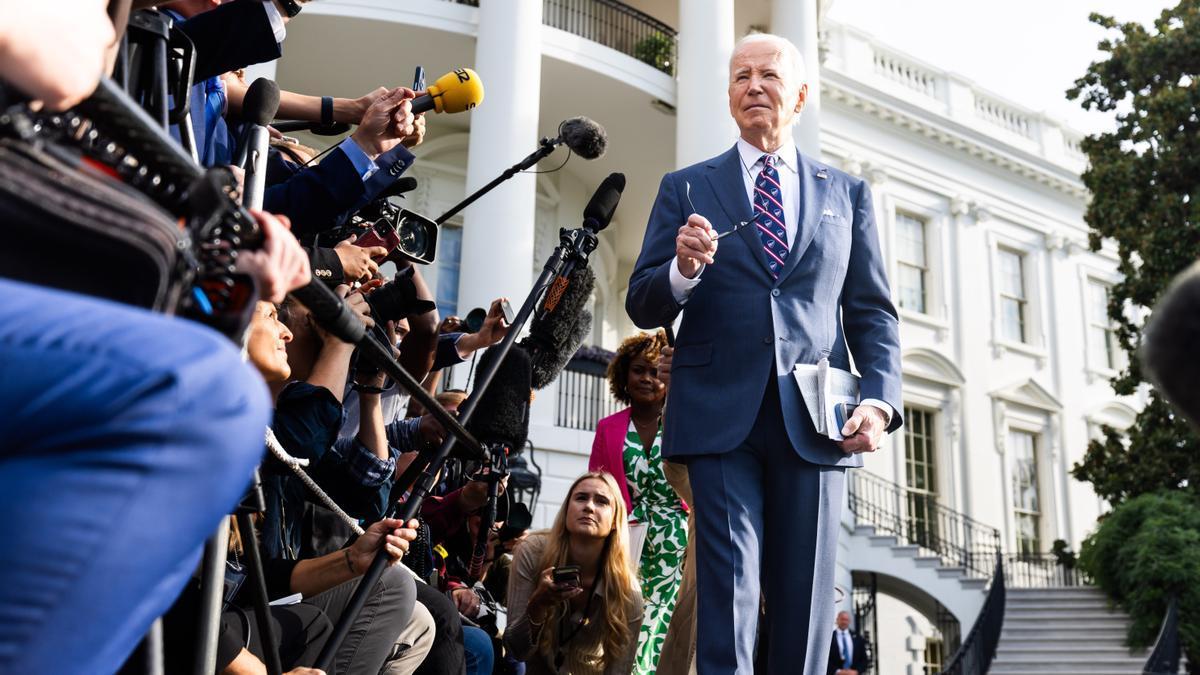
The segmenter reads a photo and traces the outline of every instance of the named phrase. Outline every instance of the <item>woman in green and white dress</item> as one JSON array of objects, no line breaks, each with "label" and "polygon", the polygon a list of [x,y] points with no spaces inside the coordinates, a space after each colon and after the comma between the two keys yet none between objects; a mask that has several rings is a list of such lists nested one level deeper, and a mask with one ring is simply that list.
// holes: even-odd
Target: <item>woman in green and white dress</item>
[{"label": "woman in green and white dress", "polygon": [[660,351],[666,344],[663,335],[641,333],[623,341],[607,372],[613,397],[630,407],[599,421],[589,468],[610,472],[620,487],[628,508],[633,538],[644,535],[638,567],[644,602],[644,620],[640,631],[635,673],[655,673],[679,592],[687,543],[687,510],[666,479],[661,451],[662,431],[661,417],[667,388],[657,377],[657,363]]}]

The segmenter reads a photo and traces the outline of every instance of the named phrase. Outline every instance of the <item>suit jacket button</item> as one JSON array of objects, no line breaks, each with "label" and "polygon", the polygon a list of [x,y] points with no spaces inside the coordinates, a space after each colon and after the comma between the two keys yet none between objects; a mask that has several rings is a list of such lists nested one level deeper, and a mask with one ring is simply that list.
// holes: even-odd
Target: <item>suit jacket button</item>
[{"label": "suit jacket button", "polygon": [[776,288],[777,289],[772,289],[771,294],[774,297],[778,297],[780,294],[780,290]]},{"label": "suit jacket button", "polygon": [[772,344],[773,341],[771,337],[768,336],[763,338],[763,344],[768,345]]}]

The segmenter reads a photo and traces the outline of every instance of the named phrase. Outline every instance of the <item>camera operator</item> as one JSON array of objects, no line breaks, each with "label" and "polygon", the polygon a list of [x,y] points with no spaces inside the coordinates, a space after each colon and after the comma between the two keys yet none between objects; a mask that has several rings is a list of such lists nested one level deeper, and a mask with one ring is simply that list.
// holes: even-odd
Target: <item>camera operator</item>
[{"label": "camera operator", "polygon": [[[7,413],[0,417],[0,483],[6,496],[0,509],[5,544],[0,590],[0,671],[28,673],[115,672],[157,617],[170,606],[195,565],[202,542],[242,496],[262,453],[262,431],[270,416],[263,379],[244,364],[234,344],[206,326],[78,294],[0,279],[0,404]],[[0,79],[54,110],[82,101],[95,88],[116,35],[102,0],[65,0],[53,3],[0,0]],[[256,215],[268,238],[264,253],[246,257],[262,288],[277,294],[308,282],[308,261],[282,223],[263,213]]]}]

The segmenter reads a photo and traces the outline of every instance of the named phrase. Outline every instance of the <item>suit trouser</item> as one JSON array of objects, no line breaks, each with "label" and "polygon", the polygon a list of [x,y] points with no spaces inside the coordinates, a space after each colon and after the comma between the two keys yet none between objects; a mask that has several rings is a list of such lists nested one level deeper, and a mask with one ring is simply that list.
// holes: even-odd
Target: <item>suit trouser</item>
[{"label": "suit trouser", "polygon": [[703,674],[752,673],[760,604],[760,589],[766,599],[769,673],[824,675],[835,608],[834,576],[845,469],[808,463],[795,452],[785,428],[774,378],[770,380],[750,437],[730,452],[687,458],[696,518],[698,604],[697,617],[697,671]]},{"label": "suit trouser", "polygon": [[243,495],[264,448],[263,433],[270,414],[266,387],[260,376],[245,364],[233,342],[197,324],[78,295],[0,279],[0,516],[0,673],[115,673],[155,618],[172,605],[199,559],[200,546]]}]

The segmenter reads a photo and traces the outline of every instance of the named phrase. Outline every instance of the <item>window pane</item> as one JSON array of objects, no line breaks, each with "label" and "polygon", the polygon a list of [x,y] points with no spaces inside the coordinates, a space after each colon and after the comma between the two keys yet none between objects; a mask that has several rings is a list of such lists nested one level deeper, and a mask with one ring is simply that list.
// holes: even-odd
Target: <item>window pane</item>
[{"label": "window pane", "polygon": [[1004,339],[1016,342],[1025,342],[1024,320],[1024,306],[1022,301],[1007,297],[1001,297],[1000,302],[1001,335]]},{"label": "window pane", "polygon": [[906,214],[898,213],[896,217],[897,228],[896,235],[898,261],[922,268],[926,267],[925,223],[921,220]]},{"label": "window pane", "polygon": [[1015,532],[1018,552],[1025,554],[1040,553],[1040,504],[1036,440],[1033,434],[1021,431],[1010,431],[1008,435],[1008,447],[1012,463],[1012,477]]},{"label": "window pane", "polygon": [[1114,367],[1114,355],[1111,342],[1112,332],[1103,327],[1092,325],[1088,327],[1088,338],[1089,360],[1093,365],[1110,369]]},{"label": "window pane", "polygon": [[1107,286],[1093,281],[1089,283],[1089,306],[1090,320],[1095,323],[1102,324],[1106,324],[1109,322],[1107,314],[1108,296],[1109,292]]},{"label": "window pane", "polygon": [[1000,249],[998,253],[1000,278],[999,287],[1002,294],[1021,299],[1025,298],[1022,268],[1022,257],[1019,253],[1005,249]]},{"label": "window pane", "polygon": [[913,543],[930,548],[936,548],[938,540],[936,450],[933,437],[934,413],[928,411],[907,407],[903,410],[908,427],[905,433],[906,472],[908,499],[909,534]]},{"label": "window pane", "polygon": [[900,263],[898,267],[898,290],[900,307],[909,310],[922,313],[926,313],[925,292],[925,270]]},{"label": "window pane", "polygon": [[437,282],[436,299],[440,316],[444,317],[458,314],[457,302],[458,296],[461,258],[462,232],[461,226],[442,226],[439,233],[437,245]]}]

